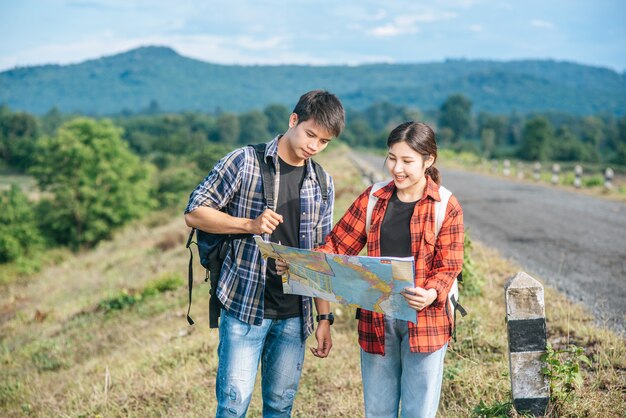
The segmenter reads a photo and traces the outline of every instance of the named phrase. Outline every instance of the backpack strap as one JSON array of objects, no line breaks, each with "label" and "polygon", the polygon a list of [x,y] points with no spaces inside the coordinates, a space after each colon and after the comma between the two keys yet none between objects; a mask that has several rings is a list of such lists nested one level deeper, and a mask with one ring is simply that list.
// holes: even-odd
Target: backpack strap
[{"label": "backpack strap", "polygon": [[190,247],[193,241],[193,237],[196,230],[195,228],[192,228],[186,244],[186,248],[190,251],[190,257],[188,267],[188,295],[189,299],[188,303],[187,320],[189,325],[194,325],[194,321],[190,316],[190,311],[192,300],[193,278],[193,253]]},{"label": "backpack strap", "polygon": [[324,169],[318,163],[311,159],[310,160],[313,165],[320,188],[322,196],[323,201],[326,202],[328,201],[328,185],[326,179],[326,175]]},{"label": "backpack strap", "polygon": [[263,194],[267,207],[273,210],[275,209],[274,190],[274,180],[275,168],[269,164],[265,158],[266,144],[262,143],[261,144],[249,145],[255,150],[255,154],[259,163],[262,179]]},{"label": "backpack strap", "polygon": [[389,181],[384,181],[376,183],[372,186],[369,196],[367,208],[366,213],[366,234],[368,234],[371,226],[371,221],[373,210],[375,205],[378,200],[378,197],[374,196],[374,193],[389,184]]},{"label": "backpack strap", "polygon": [[440,201],[435,201],[435,240],[436,240],[446,214],[447,205],[452,193],[446,188],[440,185],[439,189]]}]

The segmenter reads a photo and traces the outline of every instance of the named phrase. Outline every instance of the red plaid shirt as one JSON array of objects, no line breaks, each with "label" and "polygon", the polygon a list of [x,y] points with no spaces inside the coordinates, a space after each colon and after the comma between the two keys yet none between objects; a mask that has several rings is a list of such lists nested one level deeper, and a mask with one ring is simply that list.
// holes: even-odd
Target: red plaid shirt
[{"label": "red plaid shirt", "polygon": [[[409,343],[412,352],[435,352],[451,339],[453,319],[447,308],[447,295],[456,277],[461,271],[463,262],[464,238],[463,216],[462,209],[455,197],[451,195],[446,210],[446,215],[435,243],[435,201],[440,201],[439,186],[428,176],[423,198],[416,204],[410,224],[412,251],[415,258],[415,286],[427,289],[435,288],[438,295],[433,304],[417,313],[417,325],[409,321]],[[316,249],[323,252],[351,255],[357,255],[366,244],[368,256],[380,256],[380,229],[388,203],[395,189],[394,182],[390,183],[373,194],[379,198],[373,209],[370,231],[366,238],[366,217],[367,205],[371,187],[367,188],[355,201],[326,238],[325,244]],[[384,314],[361,309],[359,320],[359,343],[365,352],[376,354],[384,354]]]}]

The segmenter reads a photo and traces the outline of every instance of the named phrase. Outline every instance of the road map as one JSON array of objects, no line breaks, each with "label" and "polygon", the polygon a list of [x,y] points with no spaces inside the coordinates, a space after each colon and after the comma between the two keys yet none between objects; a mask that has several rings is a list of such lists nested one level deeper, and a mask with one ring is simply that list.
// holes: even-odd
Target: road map
[{"label": "road map", "polygon": [[414,258],[354,256],[331,254],[290,247],[263,241],[260,236],[254,236],[255,240],[264,258],[281,258],[289,264],[289,273],[283,276],[283,289],[284,293],[323,298],[329,301],[382,313],[393,318],[416,322],[416,311],[410,308],[401,293],[404,288],[414,286]]}]

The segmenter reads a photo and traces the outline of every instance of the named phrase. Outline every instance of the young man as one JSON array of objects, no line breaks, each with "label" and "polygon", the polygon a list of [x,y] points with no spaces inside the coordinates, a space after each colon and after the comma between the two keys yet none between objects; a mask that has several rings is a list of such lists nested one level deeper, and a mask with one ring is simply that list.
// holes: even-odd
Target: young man
[{"label": "young man", "polygon": [[[310,249],[322,244],[331,229],[334,198],[334,188],[331,177],[325,173],[329,197],[323,200],[320,184],[310,158],[325,149],[333,137],[337,137],[344,128],[345,112],[337,97],[325,91],[315,90],[302,95],[289,118],[289,129],[266,144],[265,161],[275,169],[274,185],[263,185],[258,161],[253,148],[245,147],[233,151],[220,160],[201,184],[192,192],[185,214],[186,225],[211,233],[258,234],[271,241],[294,247]],[[274,260],[264,261],[252,238],[232,241],[217,286],[217,295],[222,305],[218,353],[219,359],[216,383],[217,417],[245,416],[253,391],[259,360],[262,366],[263,417],[290,415],[301,373],[306,339],[314,329],[311,298],[282,293],[282,280],[276,273]],[[329,302],[315,299],[318,323],[316,333],[317,347],[310,349],[315,356],[325,358],[332,347],[330,331],[332,316]],[[275,207],[265,207],[263,187],[274,187]]]}]

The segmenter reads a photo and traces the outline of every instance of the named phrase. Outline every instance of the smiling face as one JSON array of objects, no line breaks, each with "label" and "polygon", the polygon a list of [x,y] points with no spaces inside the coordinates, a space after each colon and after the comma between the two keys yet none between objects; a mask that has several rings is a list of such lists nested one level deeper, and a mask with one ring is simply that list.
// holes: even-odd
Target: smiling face
[{"label": "smiling face", "polygon": [[421,198],[426,183],[425,170],[433,164],[434,160],[434,156],[429,156],[425,160],[424,156],[414,151],[405,141],[401,141],[393,144],[389,149],[387,160],[387,168],[392,176],[396,187],[400,194],[413,197],[417,199]]},{"label": "smiling face", "polygon": [[332,139],[333,135],[316,124],[314,119],[309,119],[303,122],[298,123],[298,115],[292,112],[289,122],[289,128],[280,140],[278,146],[278,155],[287,163],[294,166],[299,166],[303,165],[305,160],[314,156],[326,148]]}]

